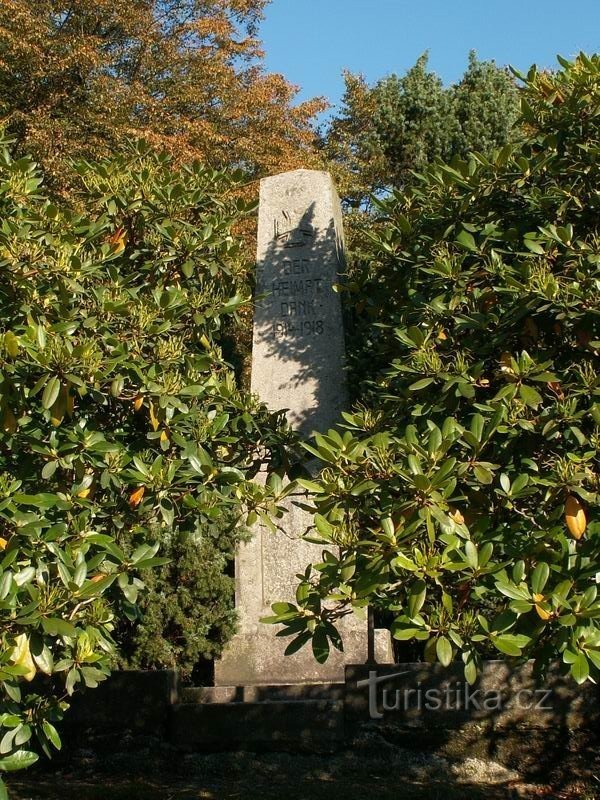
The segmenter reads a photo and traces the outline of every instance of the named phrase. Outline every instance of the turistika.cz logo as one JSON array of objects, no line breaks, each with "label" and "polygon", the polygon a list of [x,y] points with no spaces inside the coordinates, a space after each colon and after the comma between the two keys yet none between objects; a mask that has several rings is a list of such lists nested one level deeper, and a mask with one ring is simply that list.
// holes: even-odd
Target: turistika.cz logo
[{"label": "turistika.cz logo", "polygon": [[451,712],[464,711],[492,713],[508,708],[518,708],[526,710],[552,711],[550,700],[553,693],[551,689],[524,688],[509,695],[501,689],[488,689],[474,688],[467,683],[458,681],[447,682],[441,686],[426,688],[419,682],[413,686],[384,686],[391,681],[412,674],[409,670],[379,676],[377,671],[371,670],[367,679],[357,681],[357,688],[368,688],[369,712],[371,719],[382,719],[387,712]]}]

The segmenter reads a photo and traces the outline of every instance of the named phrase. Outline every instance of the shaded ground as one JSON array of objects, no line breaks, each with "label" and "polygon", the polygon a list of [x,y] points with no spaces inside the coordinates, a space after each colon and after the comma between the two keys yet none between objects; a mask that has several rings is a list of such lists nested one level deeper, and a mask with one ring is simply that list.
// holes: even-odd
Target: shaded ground
[{"label": "shaded ground", "polygon": [[600,787],[593,775],[554,786],[526,783],[516,774],[492,762],[469,759],[459,762],[398,750],[376,754],[355,749],[332,755],[274,753],[225,753],[185,755],[150,750],[106,756],[82,751],[51,773],[46,769],[10,777],[11,800],[193,800],[352,800],[494,800],[510,800],[514,798],[546,798],[556,800],[600,800],[594,786]]},{"label": "shaded ground", "polygon": [[[551,791],[528,787],[527,794],[515,789],[484,789],[475,787],[449,788],[441,784],[424,786],[390,777],[386,779],[395,785],[383,786],[381,776],[367,785],[359,786],[354,783],[325,781],[320,785],[316,782],[306,782],[305,787],[281,784],[265,787],[250,779],[221,789],[207,788],[202,781],[195,780],[175,785],[167,779],[160,781],[112,781],[102,784],[92,781],[73,780],[66,783],[45,781],[35,786],[30,782],[17,782],[11,796],[15,800],[193,800],[236,800],[240,798],[268,800],[326,800],[349,800],[368,797],[381,800],[460,800],[505,800],[522,797],[559,798]],[[582,798],[587,795],[577,794],[560,794],[565,798]]]}]

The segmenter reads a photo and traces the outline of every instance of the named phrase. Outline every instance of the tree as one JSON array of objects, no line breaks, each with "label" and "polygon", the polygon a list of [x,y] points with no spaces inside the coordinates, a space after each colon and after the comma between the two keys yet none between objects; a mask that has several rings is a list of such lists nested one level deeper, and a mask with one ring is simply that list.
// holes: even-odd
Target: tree
[{"label": "tree", "polygon": [[468,67],[461,81],[450,89],[452,111],[457,121],[456,132],[449,151],[443,155],[448,161],[455,153],[464,158],[470,152],[478,152],[487,155],[510,142],[514,142],[519,134],[515,128],[520,112],[518,89],[508,71],[497,67],[494,62],[479,61],[473,51],[469,55]]},{"label": "tree", "polygon": [[[4,138],[0,151],[0,618],[0,772],[35,762],[35,739],[46,754],[61,743],[55,727],[76,688],[97,686],[115,661],[115,637],[122,642],[126,619],[136,632],[139,621],[140,570],[155,567],[184,573],[190,542],[204,538],[202,554],[212,565],[201,578],[214,581],[206,614],[194,613],[215,653],[231,628],[231,586],[214,574],[224,571],[223,553],[232,550],[249,514],[279,516],[276,493],[252,480],[264,460],[274,469],[285,466],[290,435],[281,414],[273,413],[237,387],[233,371],[222,355],[222,335],[250,298],[240,243],[232,232],[239,219],[254,208],[236,197],[237,177],[193,164],[177,169],[168,155],[154,155],[146,143],[133,144],[126,154],[97,163],[78,164],[80,213],[47,199],[38,167],[28,158],[13,159]],[[187,598],[167,593],[161,602],[181,603],[163,614],[164,625],[156,627],[161,599],[153,591],[142,607],[154,609],[153,630],[189,663],[195,653],[198,631],[174,629],[169,620],[206,598],[206,587],[189,580]],[[157,653],[140,653],[144,640],[135,640],[126,651],[161,664]],[[231,528],[222,544],[213,528],[224,520]]]},{"label": "tree", "polygon": [[143,136],[157,148],[167,150],[184,162],[198,158],[214,167],[243,167],[251,178],[314,162],[312,118],[324,105],[319,101],[291,105],[296,90],[280,76],[264,72],[256,27],[266,0],[68,0],[8,0],[0,7],[0,115],[22,152],[32,152],[59,188],[66,184],[65,160],[74,157],[103,157],[119,149],[126,136]]},{"label": "tree", "polygon": [[512,141],[515,135],[513,128],[518,115],[518,95],[515,83],[506,70],[498,68],[493,62],[480,62],[472,51],[467,71],[458,85],[445,88],[437,75],[428,70],[428,56],[424,53],[404,76],[391,75],[380,80],[371,88],[360,76],[346,74],[346,90],[341,114],[333,120],[326,138],[325,151],[338,167],[342,192],[350,205],[359,208],[367,204],[369,195],[393,188],[400,188],[413,181],[412,172],[423,170],[437,158],[448,161],[455,155],[463,155],[473,150],[488,156],[493,149]]},{"label": "tree", "polygon": [[533,658],[540,674],[556,658],[577,682],[600,678],[600,605],[596,584],[600,554],[599,488],[600,404],[600,237],[597,152],[599,147],[600,57],[581,55],[554,74],[531,70],[523,80],[522,111],[528,134],[520,145],[508,145],[488,157],[479,154],[429,166],[411,188],[378,202],[380,217],[371,224],[372,249],[350,298],[357,305],[363,349],[360,404],[343,418],[342,429],[321,433],[307,449],[325,465],[318,480],[299,482],[312,496],[315,508],[314,532],[324,545],[323,562],[311,566],[298,588],[296,609],[270,621],[283,624],[289,634],[317,641],[316,653],[327,658],[327,639],[336,647],[335,619],[369,605],[392,616],[391,632],[398,642],[420,643],[423,658],[446,665],[459,658],[471,683],[485,657]]}]

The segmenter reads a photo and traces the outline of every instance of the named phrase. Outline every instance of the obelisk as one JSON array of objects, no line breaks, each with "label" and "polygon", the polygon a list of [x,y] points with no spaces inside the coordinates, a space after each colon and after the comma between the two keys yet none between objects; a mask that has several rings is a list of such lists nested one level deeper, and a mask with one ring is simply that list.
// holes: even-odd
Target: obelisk
[{"label": "obelisk", "polygon": [[[261,180],[258,233],[256,302],[252,361],[252,391],[273,410],[286,409],[290,424],[308,438],[313,431],[325,432],[337,422],[348,401],[344,362],[344,333],[340,296],[333,290],[344,267],[344,244],[340,202],[331,177],[327,172],[299,170]],[[280,627],[260,623],[260,617],[272,614],[271,603],[281,600],[295,602],[296,574],[304,571],[308,564],[321,562],[322,548],[301,538],[311,522],[311,515],[294,505],[293,497],[286,501],[288,511],[281,523],[284,532],[274,533],[262,525],[257,525],[251,542],[242,545],[236,560],[236,603],[240,627],[215,669],[216,685],[290,684],[343,681],[345,664],[365,663],[367,655],[367,624],[353,615],[342,619],[343,654],[332,648],[328,661],[322,665],[315,660],[309,644],[290,657],[283,654],[291,639],[275,636]]]}]

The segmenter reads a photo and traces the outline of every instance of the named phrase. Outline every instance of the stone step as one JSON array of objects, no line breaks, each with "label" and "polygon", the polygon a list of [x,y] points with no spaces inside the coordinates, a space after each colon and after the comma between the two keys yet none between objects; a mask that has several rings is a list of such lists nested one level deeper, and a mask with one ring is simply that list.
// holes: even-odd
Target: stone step
[{"label": "stone step", "polygon": [[258,702],[242,702],[182,703],[172,707],[170,718],[170,741],[172,745],[189,752],[207,748],[217,750],[240,749],[254,750],[269,749],[335,750],[342,745],[344,736],[344,705],[342,700],[298,699],[294,700],[265,700]]},{"label": "stone step", "polygon": [[320,683],[314,684],[249,685],[245,686],[220,686],[212,687],[196,686],[179,688],[179,703],[184,704],[243,703],[259,703],[272,701],[343,700],[344,683]]}]

